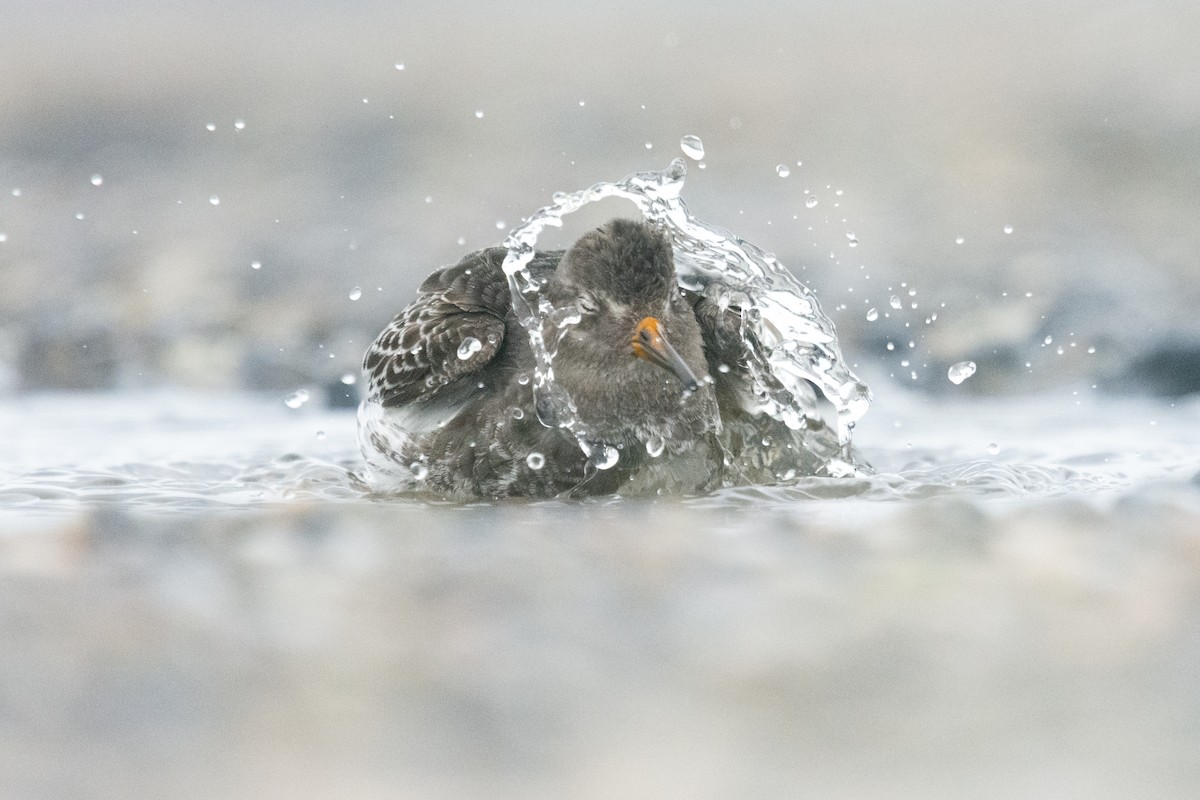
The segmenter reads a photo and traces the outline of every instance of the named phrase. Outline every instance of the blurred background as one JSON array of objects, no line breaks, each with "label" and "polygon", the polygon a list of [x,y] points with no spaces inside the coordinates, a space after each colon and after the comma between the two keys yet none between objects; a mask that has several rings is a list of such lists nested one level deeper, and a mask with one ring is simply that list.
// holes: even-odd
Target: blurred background
[{"label": "blurred background", "polygon": [[557,192],[668,164],[686,133],[704,140],[704,169],[692,161],[684,196],[695,214],[773,252],[816,291],[844,337],[843,349],[869,380],[889,379],[932,392],[947,389],[945,366],[969,358],[981,366],[962,391],[1021,393],[1068,381],[1173,394],[1200,388],[1200,91],[1200,6],[1192,2],[1018,2],[1000,7],[949,2],[800,4],[691,2],[576,4],[185,2],[7,0],[0,19],[0,391],[158,387],[281,390],[327,383],[356,368],[364,347],[432,269],[490,244]]}]

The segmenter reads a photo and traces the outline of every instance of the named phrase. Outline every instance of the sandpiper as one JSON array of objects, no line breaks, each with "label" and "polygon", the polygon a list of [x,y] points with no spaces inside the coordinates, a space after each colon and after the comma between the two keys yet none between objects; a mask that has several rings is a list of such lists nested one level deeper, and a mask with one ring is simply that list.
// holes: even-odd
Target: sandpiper
[{"label": "sandpiper", "polygon": [[[756,411],[745,370],[746,345],[737,308],[720,308],[703,295],[682,291],[677,282],[671,246],[664,233],[649,223],[615,219],[581,237],[569,250],[537,252],[528,269],[554,307],[578,309],[579,321],[565,328],[554,359],[554,381],[569,394],[594,454],[589,458],[573,433],[540,421],[533,388],[534,360],[527,333],[513,313],[509,284],[501,266],[508,250],[499,246],[477,251],[426,278],[416,299],[383,330],[364,356],[369,391],[359,410],[359,436],[372,484],[382,489],[427,491],[456,498],[707,491],[737,472],[739,482],[773,482],[781,476],[776,462],[816,465],[820,459],[806,450],[804,437]],[[597,459],[596,452],[616,457]]]}]

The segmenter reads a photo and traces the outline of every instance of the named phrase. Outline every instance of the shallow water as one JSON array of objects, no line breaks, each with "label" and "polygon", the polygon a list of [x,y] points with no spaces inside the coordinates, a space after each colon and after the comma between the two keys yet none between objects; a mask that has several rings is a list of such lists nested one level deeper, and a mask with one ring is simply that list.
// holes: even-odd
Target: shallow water
[{"label": "shallow water", "polygon": [[[385,498],[372,494],[359,482],[354,413],[307,406],[291,410],[278,396],[210,395],[164,392],[150,395],[24,395],[0,404],[0,421],[8,432],[4,462],[0,462],[0,512],[11,519],[26,514],[68,513],[106,504],[149,510],[201,511],[217,508],[247,509],[306,500],[313,501],[440,505],[436,498],[417,495]],[[1193,482],[1200,468],[1200,403],[1095,396],[1095,391],[1063,389],[1058,395],[994,400],[936,398],[892,389],[885,409],[860,424],[862,453],[878,474],[852,479],[807,478],[782,486],[737,488],[677,501],[687,507],[784,507],[810,499],[851,499],[856,513],[876,502],[955,494],[974,502],[1028,501],[1070,494],[1096,501]],[[603,504],[628,502],[613,497],[592,501]],[[816,503],[811,513],[827,513]]]},{"label": "shallow water", "polygon": [[985,403],[885,393],[858,436],[878,475],[857,480],[807,479],[793,486],[729,490],[698,498],[450,504],[428,498],[374,498],[355,487],[354,414],[284,406],[282,397],[195,394],[22,396],[0,404],[7,447],[0,478],[0,766],[10,798],[300,797],[827,797],[1186,797],[1200,778],[1200,486],[1196,482],[1200,407],[1064,393]]}]

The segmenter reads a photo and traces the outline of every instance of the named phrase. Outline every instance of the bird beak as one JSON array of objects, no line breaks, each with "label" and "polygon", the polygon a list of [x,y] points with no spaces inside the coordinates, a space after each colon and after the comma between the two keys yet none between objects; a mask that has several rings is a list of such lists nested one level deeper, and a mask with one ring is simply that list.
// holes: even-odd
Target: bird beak
[{"label": "bird beak", "polygon": [[654,317],[646,317],[639,322],[635,328],[632,340],[632,346],[634,355],[671,372],[677,376],[682,383],[686,393],[697,391],[701,383],[693,371],[669,342],[663,333],[660,322]]}]

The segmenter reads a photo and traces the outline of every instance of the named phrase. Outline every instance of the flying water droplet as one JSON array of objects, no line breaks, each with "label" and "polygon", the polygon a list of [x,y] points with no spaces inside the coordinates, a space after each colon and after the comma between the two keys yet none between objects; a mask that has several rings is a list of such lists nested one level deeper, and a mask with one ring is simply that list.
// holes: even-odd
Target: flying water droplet
[{"label": "flying water droplet", "polygon": [[8,237],[6,233],[4,233],[0,232],[0,243],[7,242]]},{"label": "flying water droplet", "polygon": [[785,164],[780,163],[776,167],[776,171],[777,175],[781,178],[787,178],[790,174],[790,168]]},{"label": "flying water droplet", "polygon": [[216,124],[211,122],[206,124],[206,129],[210,132],[212,132],[216,130]]},{"label": "flying water droplet", "polygon": [[527,385],[530,379],[527,373],[522,373],[517,376],[517,381],[519,385]]},{"label": "flying water droplet", "polygon": [[245,121],[239,118],[235,120],[234,125],[234,129],[240,131],[245,129],[246,125]]},{"label": "flying water droplet", "polygon": [[289,408],[293,409],[297,409],[304,405],[310,398],[309,392],[304,389],[299,389],[287,396],[284,401],[285,405]]},{"label": "flying water droplet", "polygon": [[356,301],[362,297],[362,291],[361,287],[356,286],[353,287],[348,296],[351,301]]},{"label": "flying water droplet", "polygon": [[987,452],[992,455],[996,455],[999,453],[1000,449],[999,445],[995,443],[989,443],[986,448]]},{"label": "flying water droplet", "polygon": [[507,227],[507,223],[502,219],[496,221],[495,226],[497,230],[503,230]]},{"label": "flying water droplet", "polygon": [[964,243],[965,239],[963,236],[960,236],[956,237],[955,242],[958,246]]},{"label": "flying water droplet", "polygon": [[210,196],[208,201],[210,204],[215,206],[220,204],[220,197],[215,195]]},{"label": "flying water droplet", "polygon": [[901,309],[903,304],[900,296],[892,295],[889,301],[890,307],[897,310]]},{"label": "flying water droplet", "polygon": [[263,264],[259,261],[252,261],[250,265],[253,270],[260,270]]},{"label": "flying water droplet", "polygon": [[393,65],[397,71],[403,71],[405,68],[405,64],[402,62],[397,62]]},{"label": "flying water droplet", "polygon": [[607,445],[602,445],[600,450],[592,455],[592,463],[600,470],[606,470],[611,468],[616,465],[619,459],[619,453],[614,447]]},{"label": "flying water droplet", "polygon": [[948,377],[951,382],[957,385],[962,383],[976,372],[976,364],[971,361],[965,361],[954,364],[948,369]]},{"label": "flying water droplet", "polygon": [[482,119],[484,116],[484,112],[481,110],[477,110],[473,113],[477,119]]},{"label": "flying water droplet", "polygon": [[461,343],[457,351],[457,355],[459,359],[464,360],[468,359],[478,352],[482,349],[482,344],[479,339],[472,337],[466,337]]},{"label": "flying water droplet", "polygon": [[102,175],[98,174],[92,174],[90,181],[93,186],[98,186],[102,185],[103,181]]},{"label": "flying water droplet", "polygon": [[326,439],[326,432],[323,430],[317,430],[315,436],[318,441],[322,441]]},{"label": "flying water droplet", "polygon": [[1005,234],[1009,234],[1013,233],[1014,227],[1010,224],[1003,226],[1003,231]]},{"label": "flying water droplet", "polygon": [[414,478],[418,480],[424,480],[428,474],[428,467],[420,462],[412,462],[409,467],[409,469]]},{"label": "flying water droplet", "polygon": [[879,316],[879,311],[875,308],[870,308],[866,314],[866,320],[873,322],[877,320]]},{"label": "flying water droplet", "polygon": [[805,202],[806,207],[811,209],[818,205],[818,198],[814,195],[810,195]]},{"label": "flying water droplet", "polygon": [[545,465],[545,456],[537,451],[529,453],[526,459],[526,463],[529,468],[536,471],[542,469]]},{"label": "flying water droplet", "polygon": [[704,158],[705,153],[703,144],[699,136],[691,135],[686,135],[681,138],[680,143],[681,149],[685,155],[694,160],[698,161]]},{"label": "flying water droplet", "polygon": [[340,382],[345,385],[351,385],[355,384],[357,380],[357,376],[353,373],[345,373],[340,377]]},{"label": "flying water droplet", "polygon": [[511,410],[511,415],[513,419],[519,420],[524,418],[524,412],[519,406],[514,406]]},{"label": "flying water droplet", "polygon": [[653,458],[656,458],[662,454],[665,448],[665,439],[660,436],[656,436],[647,440],[645,444],[647,453]]}]

